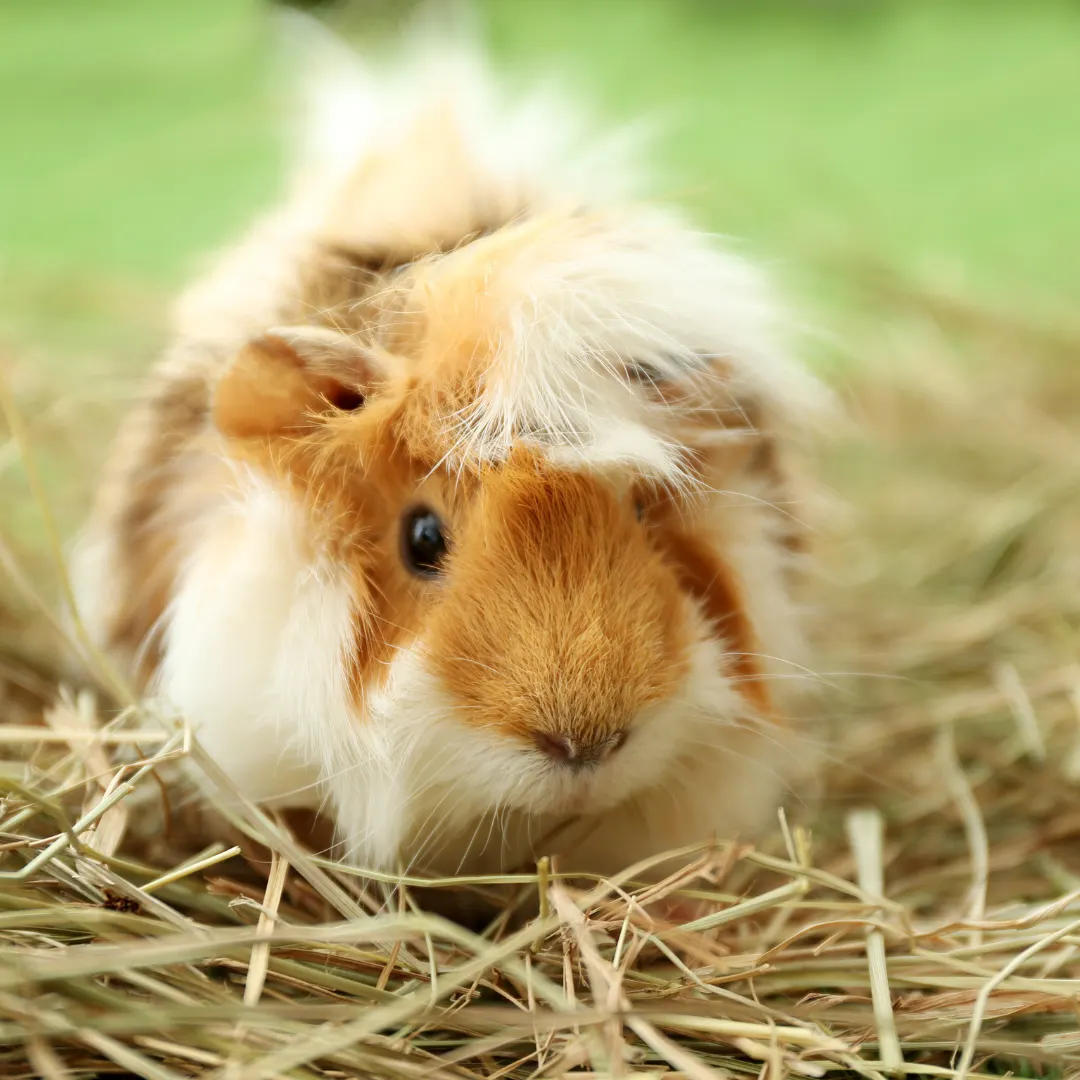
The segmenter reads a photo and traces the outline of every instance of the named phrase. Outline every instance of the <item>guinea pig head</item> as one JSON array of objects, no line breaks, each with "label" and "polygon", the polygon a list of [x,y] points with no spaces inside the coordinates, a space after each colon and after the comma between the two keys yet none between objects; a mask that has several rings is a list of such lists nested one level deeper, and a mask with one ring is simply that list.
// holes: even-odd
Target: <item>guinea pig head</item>
[{"label": "guinea pig head", "polygon": [[[642,236],[598,235],[574,218],[561,239],[550,224],[505,231],[402,274],[404,303],[377,318],[379,350],[362,343],[373,336],[309,328],[278,329],[248,347],[217,386],[214,419],[232,460],[268,482],[299,524],[287,545],[299,563],[288,588],[309,598],[274,678],[289,679],[297,746],[336,809],[348,855],[380,866],[415,860],[445,844],[460,853],[513,841],[512,818],[528,833],[571,815],[600,814],[653,790],[673,795],[701,761],[738,763],[740,733],[772,714],[765,657],[781,649],[790,611],[784,582],[789,516],[775,510],[777,458],[752,410],[754,394],[724,357],[736,352],[711,304],[663,294],[663,253],[641,259]],[[611,265],[627,275],[584,311],[575,275]],[[627,310],[617,317],[602,306],[621,296]],[[638,281],[642,265],[656,275],[657,288]],[[694,250],[687,272],[710,264]],[[606,247],[619,242],[626,250],[614,260]],[[671,327],[654,322],[670,309]]]}]

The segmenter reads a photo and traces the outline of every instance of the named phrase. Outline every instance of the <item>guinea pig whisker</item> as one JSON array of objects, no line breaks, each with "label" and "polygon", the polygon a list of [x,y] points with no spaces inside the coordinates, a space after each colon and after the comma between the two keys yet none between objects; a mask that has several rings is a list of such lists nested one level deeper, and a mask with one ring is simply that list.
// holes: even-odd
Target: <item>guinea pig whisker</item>
[{"label": "guinea pig whisker", "polygon": [[[466,748],[460,746],[455,748],[452,754],[448,757],[435,755],[427,757],[424,771],[414,778],[416,791],[417,795],[425,789],[428,782],[437,772],[457,762],[459,758],[467,752]],[[415,732],[412,738],[404,748],[404,758],[410,758],[417,747],[425,747],[423,732]],[[441,713],[441,719],[448,720],[453,720],[453,711],[448,707]]]},{"label": "guinea pig whisker", "polygon": [[[775,732],[762,728],[754,727],[754,733],[794,760],[799,760],[794,750],[788,744],[786,739],[787,729],[778,725]],[[695,739],[691,737],[683,740],[690,745],[697,745],[710,748],[719,752],[726,749],[725,743],[721,740]],[[710,722],[713,718],[702,709],[702,717]]]},{"label": "guinea pig whisker", "polygon": [[488,831],[483,845],[480,849],[480,854],[487,850],[498,817],[499,803],[496,803],[496,807],[488,813],[479,816],[465,848],[459,860],[454,874],[460,874],[472,850],[473,846],[479,834],[486,817],[488,821]]},{"label": "guinea pig whisker", "polygon": [[471,664],[484,669],[501,678],[505,678],[504,673],[494,667],[472,658],[461,656],[454,656],[449,659],[465,663]]},{"label": "guinea pig whisker", "polygon": [[761,673],[752,675],[728,676],[728,681],[734,684],[740,684],[762,682],[801,681],[823,684],[824,680],[821,676],[796,673]]},{"label": "guinea pig whisker", "polygon": [[[805,732],[801,732],[793,725],[788,725],[762,718],[752,718],[757,734],[769,741],[777,749],[797,763],[803,763],[806,753],[811,753],[824,763],[850,771],[862,779],[872,781],[876,784],[884,784],[879,775],[860,768],[855,768],[848,759],[827,751],[828,741],[814,738]],[[710,748],[719,752],[729,752],[728,748],[718,742],[699,739],[685,739],[686,743]],[[900,791],[900,787],[894,783],[888,783],[886,789]],[[776,728],[775,736],[766,732],[765,728]]]},{"label": "guinea pig whisker", "polygon": [[[375,614],[373,620],[381,625],[408,633],[407,628],[395,622],[383,615]],[[386,595],[382,593],[381,586],[376,585],[372,586],[381,593],[384,597]],[[395,647],[402,648],[399,646],[395,646],[394,643],[384,641],[384,643]]]},{"label": "guinea pig whisker", "polygon": [[[432,763],[426,772],[412,778],[411,790],[406,802],[406,807],[411,807],[422,795],[426,794],[430,787],[429,781],[434,778],[436,771],[440,766],[454,763],[460,755],[459,751],[441,762]],[[448,785],[439,800],[431,809],[422,821],[415,827],[418,833],[423,831],[431,819],[437,812],[445,801],[456,789],[452,786]]]},{"label": "guinea pig whisker", "polygon": [[656,783],[655,787],[664,792],[671,801],[674,810],[678,812],[679,806],[679,802],[678,795],[665,780],[661,780]]},{"label": "guinea pig whisker", "polygon": [[435,822],[432,829],[437,830],[440,825],[453,816],[453,812],[464,802],[466,793],[455,786],[448,785],[438,800],[431,808],[423,820],[416,826],[415,831],[418,836],[424,835],[429,825],[451,796],[456,796],[448,808],[448,812]]},{"label": "guinea pig whisker", "polygon": [[765,762],[751,754],[743,753],[730,747],[718,747],[717,749],[723,756],[741,761],[759,769],[764,769],[769,776],[779,784],[779,786],[790,793],[795,793],[790,777],[786,776],[780,769]]},{"label": "guinea pig whisker", "polygon": [[[509,820],[509,811],[504,809],[501,805],[496,807],[496,822],[499,827],[499,852],[500,862],[505,864],[507,860],[507,855],[510,846],[508,830]],[[526,823],[529,817],[526,814]],[[528,829],[527,823],[525,828]]]},{"label": "guinea pig whisker", "polygon": [[525,815],[525,822],[526,844],[529,851],[531,852],[534,846],[533,831],[535,820],[534,815]]},{"label": "guinea pig whisker", "polygon": [[[492,811],[486,815],[488,819],[488,829],[478,853],[482,854],[490,848],[497,827],[500,840],[500,844],[504,843],[506,838],[505,823],[505,808],[500,799],[496,804]],[[472,847],[472,839],[469,845],[458,864],[457,870],[459,874]],[[473,835],[478,835],[479,829]]]},{"label": "guinea pig whisker", "polygon": [[738,504],[752,504],[776,511],[791,521],[809,532],[817,532],[812,525],[785,509],[785,505],[804,505],[794,501],[783,504],[744,492],[728,489],[706,488],[706,493],[714,496],[719,495],[732,497],[736,502],[723,504],[726,509]]},{"label": "guinea pig whisker", "polygon": [[717,725],[725,731],[737,730],[742,731],[751,730],[760,735],[786,739],[794,725],[790,718],[779,716],[767,716],[750,712],[744,713],[735,720],[715,714],[710,710],[689,702],[692,710],[710,726]]},{"label": "guinea pig whisker", "polygon": [[[447,822],[453,820],[453,813],[464,801],[466,793],[455,786],[447,786],[446,790],[415,830],[416,835],[423,838],[420,842],[416,853],[409,863],[414,863],[421,853],[425,852],[431,843],[437,838],[440,828],[446,826]],[[428,830],[429,824],[451,795],[457,795],[456,799],[451,805],[449,811]],[[456,761],[460,756],[460,751],[451,757],[450,762]],[[418,784],[413,796],[425,789]]]},{"label": "guinea pig whisker", "polygon": [[762,659],[786,665],[833,689],[840,690],[832,683],[821,674],[790,659],[759,652],[729,652],[725,654],[732,657]]},{"label": "guinea pig whisker", "polygon": [[802,679],[827,686],[849,699],[853,698],[856,692],[832,681],[834,679],[859,679],[893,681],[907,684],[913,681],[907,676],[882,672],[838,671],[830,671],[810,674],[788,673],[767,673],[757,676],[739,676],[730,678],[731,682],[795,680]]},{"label": "guinea pig whisker", "polygon": [[[450,806],[448,812],[419,838],[414,851],[409,860],[407,867],[410,871],[414,868],[423,865],[423,861],[431,854],[437,852],[440,844],[446,837],[449,824],[453,819],[454,813],[464,800],[464,795],[460,793],[458,797]],[[449,790],[440,801],[440,806],[450,794]],[[425,819],[430,820],[432,815]]]}]

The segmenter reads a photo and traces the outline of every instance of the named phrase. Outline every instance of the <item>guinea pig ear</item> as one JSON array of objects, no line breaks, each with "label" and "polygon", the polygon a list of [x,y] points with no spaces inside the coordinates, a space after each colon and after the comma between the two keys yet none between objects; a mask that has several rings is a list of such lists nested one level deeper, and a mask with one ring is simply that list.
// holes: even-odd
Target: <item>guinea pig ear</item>
[{"label": "guinea pig ear", "polygon": [[352,411],[361,408],[377,376],[369,355],[352,337],[326,328],[306,326],[273,327],[249,342],[240,350],[216,386],[212,411],[214,424],[221,433],[232,438],[250,438],[299,431],[310,425],[318,416],[335,410]]}]

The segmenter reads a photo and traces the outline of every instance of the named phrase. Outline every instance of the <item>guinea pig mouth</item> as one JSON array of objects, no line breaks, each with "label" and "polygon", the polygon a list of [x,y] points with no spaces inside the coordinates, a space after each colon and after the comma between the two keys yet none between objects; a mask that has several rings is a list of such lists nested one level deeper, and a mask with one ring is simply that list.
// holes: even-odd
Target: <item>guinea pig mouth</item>
[{"label": "guinea pig mouth", "polygon": [[609,771],[600,763],[573,770],[564,767],[557,769],[558,775],[550,785],[548,801],[551,810],[561,815],[571,815],[586,814],[606,809],[614,802],[610,776],[604,776]]},{"label": "guinea pig mouth", "polygon": [[593,785],[587,784],[575,785],[576,790],[571,790],[564,799],[560,801],[559,809],[568,814],[579,814],[587,811],[593,799]]}]

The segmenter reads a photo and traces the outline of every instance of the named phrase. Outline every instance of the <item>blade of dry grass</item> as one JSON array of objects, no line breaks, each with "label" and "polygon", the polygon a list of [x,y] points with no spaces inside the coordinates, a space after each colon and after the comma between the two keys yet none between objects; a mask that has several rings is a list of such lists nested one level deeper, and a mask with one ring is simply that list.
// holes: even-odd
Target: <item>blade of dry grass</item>
[{"label": "blade of dry grass", "polygon": [[[887,968],[884,936],[878,928],[869,925],[866,931],[866,951],[870,974],[870,986],[879,1047],[885,1072],[897,1074],[902,1073],[904,1064],[891,1001],[891,992]],[[882,858],[883,822],[879,813],[874,810],[853,811],[847,819],[850,841],[855,854],[859,884],[864,891],[873,896],[885,897]]]}]

